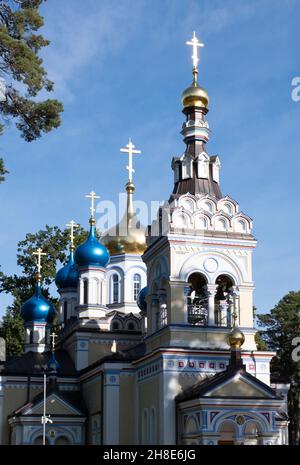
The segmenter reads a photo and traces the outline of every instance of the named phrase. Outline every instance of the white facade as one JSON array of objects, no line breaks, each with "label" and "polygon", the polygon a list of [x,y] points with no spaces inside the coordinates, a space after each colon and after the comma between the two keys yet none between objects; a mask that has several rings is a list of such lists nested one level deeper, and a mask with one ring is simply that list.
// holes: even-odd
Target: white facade
[{"label": "white facade", "polygon": [[136,299],[139,292],[147,283],[147,277],[146,266],[142,260],[140,255],[125,253],[126,254],[112,255],[109,265],[107,267],[107,272],[106,285],[108,290],[107,297],[107,305],[110,310],[117,310],[126,314],[132,313],[136,314],[140,312],[140,311],[136,303]]}]

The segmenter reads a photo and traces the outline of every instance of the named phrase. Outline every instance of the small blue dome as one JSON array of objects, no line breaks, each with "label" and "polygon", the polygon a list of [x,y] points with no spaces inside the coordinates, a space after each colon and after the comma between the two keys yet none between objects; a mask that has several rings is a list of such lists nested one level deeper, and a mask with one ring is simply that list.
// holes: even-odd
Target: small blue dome
[{"label": "small blue dome", "polygon": [[109,252],[103,244],[99,242],[95,235],[95,229],[93,225],[91,225],[89,235],[86,241],[77,248],[75,252],[75,261],[80,267],[93,266],[105,267],[108,263],[110,259]]},{"label": "small blue dome", "polygon": [[137,304],[141,311],[142,311],[146,312],[147,308],[147,304],[146,299],[148,293],[148,289],[147,286],[140,291],[137,297]]},{"label": "small blue dome", "polygon": [[21,310],[21,316],[25,322],[32,322],[34,321],[51,323],[56,315],[56,312],[52,304],[46,300],[46,298],[42,295],[41,290],[40,284],[36,284],[35,288],[35,292],[33,296],[22,305]]},{"label": "small blue dome", "polygon": [[77,288],[78,281],[79,277],[78,268],[77,264],[74,261],[74,253],[72,252],[71,251],[68,263],[62,268],[57,272],[55,280],[56,286],[60,289],[73,288]]}]

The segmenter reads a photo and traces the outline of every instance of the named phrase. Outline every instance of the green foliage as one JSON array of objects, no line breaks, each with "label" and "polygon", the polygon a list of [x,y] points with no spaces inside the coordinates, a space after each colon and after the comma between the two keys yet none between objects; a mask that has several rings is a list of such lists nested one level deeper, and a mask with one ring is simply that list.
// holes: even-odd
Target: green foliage
[{"label": "green foliage", "polygon": [[[54,281],[57,270],[60,265],[67,262],[69,254],[68,250],[70,229],[62,230],[56,226],[52,227],[46,224],[45,229],[41,230],[34,234],[28,233],[24,239],[18,243],[17,254],[17,263],[21,269],[21,274],[6,275],[0,271],[0,291],[12,296],[13,300],[13,304],[7,308],[3,321],[2,327],[0,331],[0,335],[6,339],[7,351],[7,355],[10,357],[18,355],[22,353],[24,336],[23,321],[20,316],[21,305],[32,296],[35,283],[36,267],[36,257],[31,254],[40,246],[47,255],[43,257],[42,262],[43,288],[43,294],[57,307],[58,302],[57,298],[53,296],[53,290],[50,286]],[[76,229],[75,242],[75,248],[87,238],[87,231],[80,227]]]},{"label": "green foliage", "polygon": [[6,354],[7,358],[14,356],[18,356],[22,354],[24,350],[24,324],[22,319],[20,316],[19,307],[14,304],[14,305],[8,308],[4,317],[3,316],[2,325],[0,329],[0,336],[5,338],[6,344]]},{"label": "green foliage", "polygon": [[258,323],[262,329],[260,333],[263,340],[269,349],[278,352],[271,363],[271,371],[274,378],[280,379],[289,382],[291,386],[289,401],[290,431],[290,443],[299,443],[300,414],[299,409],[300,383],[300,361],[294,361],[292,357],[292,353],[295,348],[293,344],[293,339],[300,336],[300,291],[298,292],[290,292],[282,298],[274,308],[269,313],[257,315]]},{"label": "green foliage", "polygon": [[5,167],[4,162],[4,161],[1,157],[0,160],[0,183],[4,181],[5,179],[5,175],[9,173],[8,172]]},{"label": "green foliage", "polygon": [[[3,123],[11,119],[15,120],[16,126],[20,131],[23,138],[27,141],[32,141],[40,137],[42,133],[46,133],[59,126],[61,122],[60,113],[64,110],[62,105],[57,99],[47,99],[43,101],[36,101],[37,95],[43,90],[49,92],[53,90],[53,82],[49,80],[41,58],[39,57],[39,53],[42,48],[49,45],[49,41],[36,32],[43,26],[44,22],[39,13],[39,8],[44,0],[0,0],[0,76],[4,78],[6,83],[6,100],[0,103],[0,113],[3,119]],[[0,123],[0,134],[5,126]],[[0,177],[4,175],[0,169]]]}]

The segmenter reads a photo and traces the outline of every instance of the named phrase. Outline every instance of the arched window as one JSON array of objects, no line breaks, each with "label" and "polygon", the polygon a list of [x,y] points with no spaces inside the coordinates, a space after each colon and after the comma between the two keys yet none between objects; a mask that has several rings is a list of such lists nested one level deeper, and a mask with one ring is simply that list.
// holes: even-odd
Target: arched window
[{"label": "arched window", "polygon": [[160,326],[161,328],[167,325],[167,304],[164,302],[160,304]]},{"label": "arched window", "polygon": [[133,322],[129,322],[127,328],[127,329],[131,331],[135,330],[135,324]]},{"label": "arched window", "polygon": [[115,273],[115,274],[112,275],[112,278],[111,283],[112,281],[111,288],[111,303],[119,303],[120,301],[120,282],[119,275]]},{"label": "arched window", "polygon": [[200,273],[196,272],[190,275],[188,281],[190,285],[189,295],[187,299],[188,321],[191,325],[205,326],[207,325],[208,317],[208,303],[207,282],[206,277]]},{"label": "arched window", "polygon": [[141,276],[137,273],[135,273],[133,279],[133,297],[135,302],[137,299],[137,297],[141,289]]},{"label": "arched window", "polygon": [[68,302],[66,301],[64,301],[63,310],[63,320],[65,324],[68,318]]},{"label": "arched window", "polygon": [[119,322],[118,321],[114,321],[112,325],[112,329],[115,330],[119,330],[120,326],[119,327]]},{"label": "arched window", "polygon": [[[36,437],[34,441],[34,445],[43,445],[43,436],[39,435],[41,436]],[[45,441],[46,445],[49,444],[48,436],[47,438],[46,436]]]},{"label": "arched window", "polygon": [[88,304],[88,280],[84,280],[83,285],[83,302],[84,304]]},{"label": "arched window", "polygon": [[34,331],[32,330],[30,330],[29,337],[29,343],[32,344],[34,343]]},{"label": "arched window", "polygon": [[216,282],[217,287],[215,297],[215,323],[219,326],[231,327],[233,322],[232,320],[232,316],[234,312],[238,315],[235,316],[239,317],[238,312],[238,301],[235,294],[234,289],[234,283],[230,276],[225,275],[221,275],[217,277]]},{"label": "arched window", "polygon": [[55,445],[69,445],[70,443],[69,439],[68,438],[64,436],[61,436],[57,438],[55,442]]},{"label": "arched window", "polygon": [[219,436],[218,445],[234,445],[236,433],[237,433],[235,425],[231,422],[225,422],[227,421],[223,422],[219,430]]}]

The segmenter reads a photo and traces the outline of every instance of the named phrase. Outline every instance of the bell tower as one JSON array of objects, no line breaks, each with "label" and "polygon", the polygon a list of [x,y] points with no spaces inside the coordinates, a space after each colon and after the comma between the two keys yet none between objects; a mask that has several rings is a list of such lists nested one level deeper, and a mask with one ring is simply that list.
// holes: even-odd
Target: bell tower
[{"label": "bell tower", "polygon": [[182,111],[185,117],[181,133],[186,147],[182,155],[173,158],[172,167],[174,174],[174,188],[169,200],[160,208],[156,219],[148,229],[148,247],[143,256],[148,272],[147,317],[148,321],[147,338],[148,351],[154,350],[164,340],[164,346],[183,346],[193,348],[227,350],[226,336],[233,323],[233,315],[237,314],[237,322],[245,335],[244,349],[251,351],[256,349],[254,337],[252,296],[254,287],[252,277],[252,253],[256,245],[256,241],[252,234],[252,220],[240,210],[238,203],[228,195],[223,196],[220,186],[220,158],[216,155],[209,155],[206,146],[210,136],[210,129],[206,116],[208,112],[209,98],[207,92],[198,82],[198,49],[203,46],[194,34],[192,40],[186,43],[193,46],[193,82],[182,94]]}]

